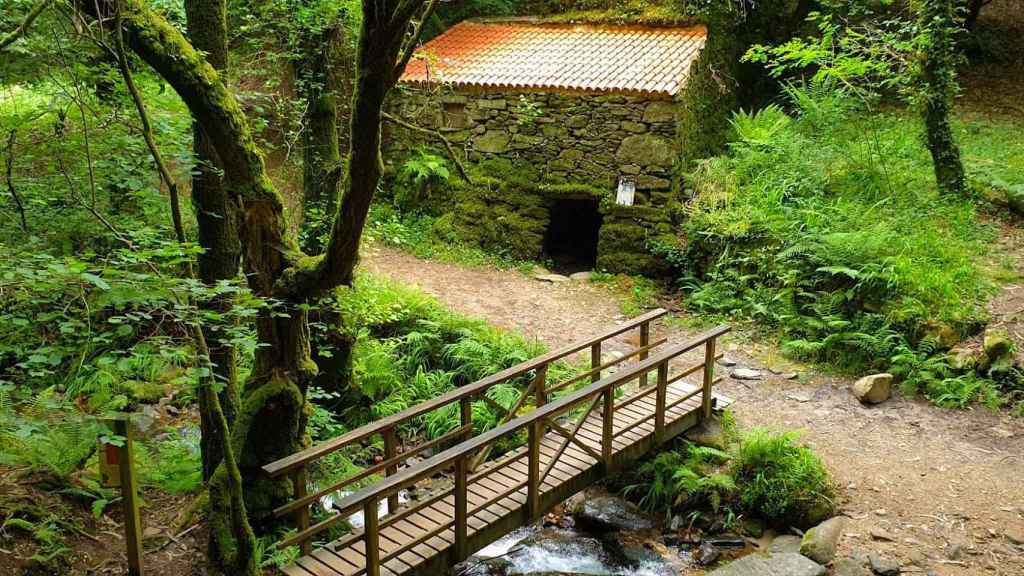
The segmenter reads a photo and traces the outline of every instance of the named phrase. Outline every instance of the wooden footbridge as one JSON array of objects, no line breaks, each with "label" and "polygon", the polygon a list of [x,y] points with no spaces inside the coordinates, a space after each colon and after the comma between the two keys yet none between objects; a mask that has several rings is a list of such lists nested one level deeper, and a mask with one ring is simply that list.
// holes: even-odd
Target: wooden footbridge
[{"label": "wooden footbridge", "polygon": [[[277,545],[301,545],[302,556],[283,571],[290,576],[437,576],[496,539],[539,518],[546,511],[614,471],[638,459],[659,444],[691,428],[729,401],[712,395],[716,339],[729,330],[726,326],[713,329],[685,342],[651,341],[651,323],[666,313],[659,308],[604,333],[541,356],[263,467],[270,477],[292,476],[295,498],[274,513],[295,518],[298,532]],[[318,459],[343,448],[371,441],[380,436],[384,441],[383,461],[335,484],[308,494],[306,469]],[[453,409],[457,404],[462,426],[440,437],[400,450],[398,435],[404,424],[437,409]],[[590,349],[591,369],[566,381],[548,385],[548,365]],[[377,474],[384,478],[360,489],[334,504],[334,514],[311,525],[310,506],[318,505],[322,497]],[[400,506],[397,494],[415,483],[450,471],[455,485]],[[496,384],[528,376],[531,381],[516,404],[508,411],[487,396],[487,391]],[[478,435],[472,428],[472,402],[484,402],[507,414],[500,426]],[[317,542],[317,535],[360,510],[364,515],[365,528],[328,543]],[[603,359],[602,344],[636,330],[634,350],[610,360]],[[490,449],[499,441],[525,437],[526,445],[489,460]],[[686,353],[703,354],[701,361],[677,368]],[[402,468],[411,458],[431,450],[436,454]],[[387,501],[387,515],[378,514],[381,501]],[[700,380],[693,385],[685,381],[691,374]]]}]

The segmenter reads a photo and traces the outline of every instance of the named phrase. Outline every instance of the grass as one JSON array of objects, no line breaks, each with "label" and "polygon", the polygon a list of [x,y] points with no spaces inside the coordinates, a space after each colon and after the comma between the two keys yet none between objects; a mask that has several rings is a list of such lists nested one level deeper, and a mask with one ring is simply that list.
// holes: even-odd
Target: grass
[{"label": "grass", "polygon": [[656,307],[658,303],[659,288],[654,280],[638,275],[615,274],[599,271],[594,271],[590,278],[591,283],[605,287],[620,297],[620,308],[625,316],[635,316],[646,310]]}]

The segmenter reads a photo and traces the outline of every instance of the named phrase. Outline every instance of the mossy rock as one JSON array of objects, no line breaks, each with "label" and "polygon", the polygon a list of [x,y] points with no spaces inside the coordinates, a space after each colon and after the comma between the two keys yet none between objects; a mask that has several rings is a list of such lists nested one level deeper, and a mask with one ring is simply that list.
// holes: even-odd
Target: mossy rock
[{"label": "mossy rock", "polygon": [[172,392],[172,387],[169,383],[151,382],[134,380],[126,382],[126,387],[129,397],[133,400],[140,403],[149,404],[155,403],[167,396]]}]

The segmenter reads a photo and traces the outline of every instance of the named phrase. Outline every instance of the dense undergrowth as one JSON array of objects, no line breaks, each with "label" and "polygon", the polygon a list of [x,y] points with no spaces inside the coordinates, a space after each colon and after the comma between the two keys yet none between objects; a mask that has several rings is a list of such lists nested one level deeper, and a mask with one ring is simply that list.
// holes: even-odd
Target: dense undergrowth
[{"label": "dense undergrowth", "polygon": [[[792,86],[784,106],[771,106],[757,113],[738,113],[732,122],[737,136],[726,154],[700,162],[691,178],[696,195],[684,208],[681,246],[659,248],[679,268],[688,309],[706,316],[745,319],[781,336],[783,350],[791,356],[824,363],[848,372],[893,369],[934,399],[958,385],[950,371],[932,371],[941,384],[936,386],[923,371],[928,358],[982,328],[987,321],[986,304],[996,288],[995,279],[1006,274],[990,247],[998,232],[985,215],[992,197],[1005,199],[1024,152],[1017,146],[1001,147],[1018,127],[1009,124],[973,124],[959,129],[976,195],[973,199],[943,196],[936,189],[918,123],[902,111],[868,111],[840,90]],[[967,401],[984,397],[991,386],[978,384]]]},{"label": "dense undergrowth", "polygon": [[620,481],[626,484],[622,490],[647,510],[664,515],[667,520],[675,515],[681,516],[690,527],[708,528],[719,522],[728,530],[759,522],[781,528],[793,526],[807,528],[830,516],[835,509],[834,490],[829,473],[820,459],[810,448],[796,442],[798,435],[794,433],[775,433],[760,428],[739,432],[730,414],[723,416],[722,433],[710,447],[682,441],[641,464],[632,474]]}]

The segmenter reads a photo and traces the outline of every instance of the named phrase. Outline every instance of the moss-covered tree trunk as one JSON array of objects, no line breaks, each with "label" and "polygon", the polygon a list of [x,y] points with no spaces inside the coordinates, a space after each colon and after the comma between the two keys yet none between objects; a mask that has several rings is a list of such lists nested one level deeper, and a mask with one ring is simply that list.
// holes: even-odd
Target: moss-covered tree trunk
[{"label": "moss-covered tree trunk", "polygon": [[[235,278],[239,269],[240,248],[237,230],[237,210],[230,202],[222,182],[220,161],[212,141],[199,123],[193,122],[193,150],[197,165],[193,172],[191,194],[196,211],[199,245],[205,250],[198,258],[199,279],[208,285]],[[226,2],[222,0],[186,0],[185,7],[189,39],[195,48],[205,53],[206,61],[223,74],[227,66]],[[207,331],[212,371],[220,387],[219,400],[229,425],[233,424],[239,400],[235,351],[222,332],[212,328]],[[206,395],[201,394],[199,398],[203,476],[207,481],[223,458],[222,446]],[[231,307],[231,297],[226,295],[201,304],[206,309],[215,313],[223,313]]]},{"label": "moss-covered tree trunk", "polygon": [[322,252],[326,236],[330,228],[330,219],[337,207],[338,191],[343,170],[338,131],[339,74],[337,68],[343,56],[341,30],[340,26],[332,26],[326,29],[309,33],[300,43],[300,55],[294,66],[296,84],[304,103],[302,136],[304,225],[303,249],[312,255]]},{"label": "moss-covered tree trunk", "polygon": [[[302,254],[288,230],[282,198],[270,181],[242,110],[214,67],[166,20],[148,9],[141,0],[122,0],[120,20],[128,45],[177,91],[213,148],[223,170],[223,189],[229,204],[238,210],[242,267],[253,293],[279,303],[274,309],[262,312],[256,322],[259,344],[232,431],[232,449],[209,481],[211,545],[214,558],[228,574],[252,574],[256,571],[250,521],[258,528],[271,523],[271,510],[284,501],[291,489],[288,481],[270,481],[261,474],[260,466],[298,451],[307,442],[305,389],[317,371],[311,359],[304,304],[341,284],[350,283],[369,206],[381,176],[380,132],[383,102],[403,70],[422,29],[409,23],[420,12],[420,22],[429,16],[437,2],[418,0],[365,0],[357,61],[357,82],[353,98],[350,143],[351,154],[345,178],[346,185],[324,256],[312,257]],[[78,0],[76,8],[110,26],[117,0]],[[239,505],[239,483],[244,485],[245,507]]]},{"label": "moss-covered tree trunk", "polygon": [[968,190],[959,148],[950,123],[950,116],[953,99],[958,89],[956,77],[958,64],[963,60],[959,47],[958,36],[961,31],[959,18],[964,4],[957,0],[920,0],[919,10],[920,44],[920,66],[922,113],[926,131],[927,147],[931,155],[938,188],[944,194],[965,194]]}]

